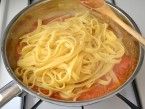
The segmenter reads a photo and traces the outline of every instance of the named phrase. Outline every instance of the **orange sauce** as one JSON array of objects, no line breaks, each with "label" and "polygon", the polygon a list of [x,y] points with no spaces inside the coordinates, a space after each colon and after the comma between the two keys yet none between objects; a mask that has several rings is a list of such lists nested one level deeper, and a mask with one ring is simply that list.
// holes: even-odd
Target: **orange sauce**
[{"label": "orange sauce", "polygon": [[131,71],[134,67],[132,66],[135,65],[135,61],[130,57],[126,55],[125,54],[122,58],[121,62],[120,63],[115,65],[113,69],[119,80],[120,84],[115,83],[112,81],[109,85],[105,86],[97,84],[93,86],[86,92],[82,93],[78,99],[79,100],[86,100],[99,97],[104,95],[116,89],[126,81],[130,75]]},{"label": "orange sauce", "polygon": [[[126,81],[130,75],[131,71],[135,68],[133,66],[135,65],[135,61],[130,57],[126,55],[125,54],[122,58],[121,62],[120,63],[115,65],[113,69],[119,80],[120,84],[118,84],[112,81],[109,85],[105,86],[98,84],[94,85],[87,91],[81,94],[77,100],[86,100],[95,98],[100,97],[116,89]],[[62,98],[61,98],[58,92],[57,92],[53,94],[52,93],[51,97],[57,99],[64,99]],[[48,95],[49,91],[43,88],[41,88],[39,86],[39,88],[43,94]],[[31,89],[33,90],[37,92],[38,92],[38,86],[35,86]]]},{"label": "orange sauce", "polygon": [[[125,54],[122,58],[121,62],[120,63],[115,65],[113,69],[113,71],[114,71],[116,75],[119,80],[120,84],[116,84],[116,83],[112,81],[109,85],[105,86],[98,84],[93,85],[89,90],[81,94],[77,100],[86,100],[94,98],[100,97],[116,89],[122,85],[129,77],[134,69],[136,65],[136,63],[135,58],[129,55],[127,55]],[[46,24],[54,19],[53,22],[54,21],[59,21],[60,19],[63,20],[70,17],[71,16],[62,16],[64,17],[59,18],[61,17],[55,19],[54,18],[47,20],[49,19],[44,19],[42,23],[45,25]],[[31,89],[33,90],[37,92],[38,92],[38,88],[39,88],[44,95],[48,95],[49,93],[49,91],[43,88],[38,87],[39,86],[35,86]],[[16,59],[18,60],[20,56],[20,54],[19,54],[24,46],[25,46],[25,44],[21,46],[18,44],[16,51]],[[58,92],[54,92],[56,93],[53,93],[50,97],[57,99],[64,99],[62,98],[61,98]],[[37,26],[37,23],[35,23],[33,31]]]}]

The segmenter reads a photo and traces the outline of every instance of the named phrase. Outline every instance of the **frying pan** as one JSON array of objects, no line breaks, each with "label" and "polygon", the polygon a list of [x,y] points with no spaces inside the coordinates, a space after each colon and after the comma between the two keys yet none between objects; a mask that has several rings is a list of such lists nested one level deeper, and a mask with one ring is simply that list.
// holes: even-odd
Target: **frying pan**
[{"label": "frying pan", "polygon": [[[16,57],[16,45],[17,47],[19,37],[34,30],[36,26],[36,23],[38,19],[44,19],[45,22],[48,22],[48,19],[59,16],[66,15],[74,14],[76,12],[81,10],[82,8],[79,3],[78,0],[43,0],[29,6],[24,9],[14,17],[7,27],[3,35],[2,42],[2,49],[1,47],[3,61],[8,73],[14,79],[0,90],[0,108],[14,97],[26,93],[30,94],[42,100],[60,105],[71,106],[79,106],[86,105],[98,102],[108,98],[111,97],[116,94],[121,90],[130,82],[134,79],[136,75],[139,71],[141,67],[144,55],[143,50],[140,44],[131,36],[118,27],[112,22],[108,19],[100,15],[98,14],[100,13],[92,12],[92,13],[97,15],[98,17],[99,18],[103,20],[109,24],[119,36],[123,36],[126,38],[126,42],[134,43],[135,46],[130,46],[129,49],[131,50],[135,50],[136,52],[136,56],[138,61],[135,69],[125,83],[120,86],[120,87],[105,95],[98,98],[91,99],[82,101],[72,101],[58,100],[44,96],[30,89],[21,82],[16,76],[14,72],[14,70],[16,67],[17,60]],[[118,8],[108,3],[107,3],[112,9],[122,20],[136,30],[136,26],[132,19],[125,13],[123,12]]]}]

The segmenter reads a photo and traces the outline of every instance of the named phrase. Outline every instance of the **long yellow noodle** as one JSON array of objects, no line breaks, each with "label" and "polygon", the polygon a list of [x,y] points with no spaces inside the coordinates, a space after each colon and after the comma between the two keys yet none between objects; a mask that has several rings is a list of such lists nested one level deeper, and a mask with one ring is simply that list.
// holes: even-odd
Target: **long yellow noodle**
[{"label": "long yellow noodle", "polygon": [[[119,82],[115,74],[112,69],[115,64],[120,62],[122,56],[124,55],[125,51],[124,47],[120,39],[116,37],[116,36],[112,31],[108,29],[108,24],[99,22],[97,18],[88,13],[84,14],[81,13],[73,17],[65,19],[64,21],[54,21],[46,25],[42,25],[42,21],[38,19],[38,24],[37,29],[32,32],[20,37],[20,46],[23,46],[21,51],[19,60],[17,62],[17,67],[15,71],[18,77],[21,77],[24,84],[25,84],[31,88],[34,86],[38,86],[39,88],[43,88],[49,91],[49,96],[57,91],[63,99],[70,99],[75,100],[81,93],[85,91],[94,84],[97,83],[103,85],[108,85],[111,81]],[[105,80],[101,79],[104,75],[106,78]]]}]

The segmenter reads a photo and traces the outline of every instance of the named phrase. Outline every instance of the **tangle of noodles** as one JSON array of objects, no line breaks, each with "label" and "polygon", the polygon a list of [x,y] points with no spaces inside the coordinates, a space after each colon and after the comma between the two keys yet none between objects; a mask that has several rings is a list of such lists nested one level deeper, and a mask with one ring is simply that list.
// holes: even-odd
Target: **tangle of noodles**
[{"label": "tangle of noodles", "polygon": [[[91,86],[95,84],[108,85],[112,81],[113,81],[119,84],[119,81],[116,76],[112,69],[113,69],[114,65],[120,62],[121,58],[124,54],[125,50],[120,38],[117,38],[115,34],[110,30],[108,28],[108,24],[104,23],[98,21],[96,17],[88,13],[84,14],[81,13],[73,17],[65,19],[64,21],[55,21],[51,22],[46,25],[42,25],[42,20],[38,20],[38,26],[34,31],[24,35],[20,37],[20,41],[19,45],[23,49],[19,52],[20,56],[17,62],[17,67],[15,71],[17,76],[22,79],[23,83],[31,88],[35,86],[48,90],[49,94],[46,96],[50,96],[54,93],[58,92],[60,96],[64,99],[76,100],[77,97],[83,92],[88,90]],[[101,78],[105,76],[105,79]]]}]

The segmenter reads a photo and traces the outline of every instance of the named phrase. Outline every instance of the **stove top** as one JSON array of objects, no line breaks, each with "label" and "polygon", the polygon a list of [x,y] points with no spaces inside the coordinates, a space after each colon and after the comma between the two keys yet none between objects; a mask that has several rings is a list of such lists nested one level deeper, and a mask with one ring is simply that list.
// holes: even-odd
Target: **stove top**
[{"label": "stove top", "polygon": [[[26,3],[23,2],[22,4],[22,1],[24,1],[24,0],[20,0],[21,1],[21,5],[20,3],[19,5],[20,2],[18,2],[19,0],[2,0],[0,2],[0,40],[1,42],[1,37],[3,33],[5,28],[6,28],[6,26],[9,22],[20,10],[24,8],[24,5],[26,6],[28,5],[25,5]],[[12,80],[12,79],[7,72],[4,66],[1,56],[1,50],[0,53],[0,88],[2,87]],[[22,109],[22,103],[23,99],[20,97],[16,97],[14,98],[7,104],[3,107],[1,108],[4,109]],[[13,6],[15,5],[16,7]]]},{"label": "stove top", "polygon": [[[27,96],[23,98],[21,97],[16,97],[1,109],[14,109],[12,108],[19,109],[36,109],[37,106],[37,109],[76,109],[115,109],[130,109],[130,107],[119,98],[116,96],[113,97],[105,100],[101,102],[92,104],[90,105],[79,107],[70,107],[60,106],[50,103],[42,101],[30,95],[27,95]],[[0,38],[6,26],[13,17],[20,11],[25,7],[35,1],[33,0],[1,0],[0,5]],[[141,106],[140,98],[138,93],[138,89],[136,83],[136,81],[133,81],[133,83],[127,85],[120,93],[122,95],[129,100],[129,101],[138,106]],[[1,57],[0,60],[0,88],[12,80],[10,76],[8,74],[4,66]],[[116,3],[117,5],[122,1],[114,0],[106,0],[112,3]],[[137,83],[140,83],[139,79],[137,77]],[[37,1],[39,0],[34,0]],[[139,91],[140,93],[140,88]],[[143,73],[143,70],[142,71]],[[142,97],[141,98],[142,100]],[[142,102],[143,104],[143,101]],[[31,108],[32,107],[34,108]]]}]

